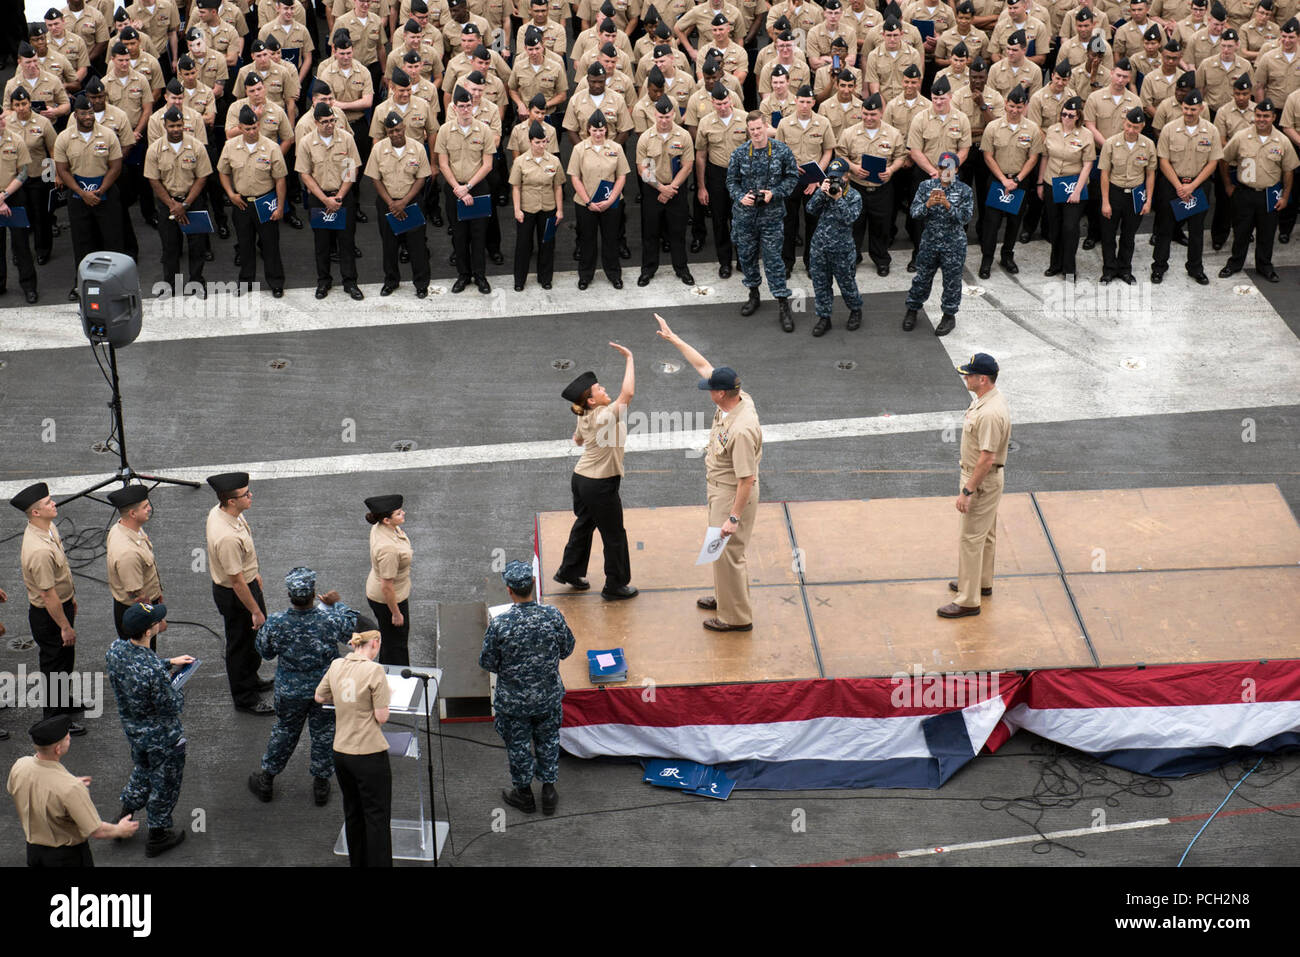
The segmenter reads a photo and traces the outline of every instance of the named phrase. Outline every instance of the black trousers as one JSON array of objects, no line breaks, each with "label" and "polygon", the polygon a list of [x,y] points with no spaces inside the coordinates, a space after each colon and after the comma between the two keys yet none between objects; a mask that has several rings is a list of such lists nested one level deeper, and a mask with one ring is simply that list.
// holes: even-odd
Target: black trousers
[{"label": "black trousers", "polygon": [[656,189],[641,181],[641,196],[642,272],[648,274],[656,273],[659,263],[661,236],[666,235],[669,243],[671,260],[675,272],[688,269],[686,238],[687,223],[689,212],[685,186],[668,202],[660,202],[660,196]]},{"label": "black trousers", "polygon": [[[450,185],[444,184],[446,209],[451,219],[453,244],[459,278],[484,277],[486,270],[486,247],[488,227],[488,220],[484,218],[461,220],[458,214],[458,207],[464,206],[452,191]],[[486,181],[481,181],[470,191],[473,196],[489,195],[490,189]]]},{"label": "black trousers", "polygon": [[431,270],[427,242],[427,224],[422,224],[399,235],[394,234],[387,218],[389,210],[387,204],[377,198],[376,203],[377,222],[381,240],[385,284],[400,282],[399,258],[399,245],[405,244],[410,260],[413,282],[417,289],[427,289],[430,281]]},{"label": "black trousers", "polygon": [[709,196],[708,211],[712,220],[716,258],[720,266],[732,264],[736,259],[731,238],[732,200],[727,189],[727,169],[710,163],[706,163],[705,174],[705,187]]},{"label": "black trousers", "polygon": [[393,625],[391,612],[386,604],[367,599],[382,637],[379,664],[408,666],[410,664],[408,647],[410,627],[409,614],[409,599],[399,603],[398,608],[403,618],[403,623],[400,627]]},{"label": "black trousers", "polygon": [[387,750],[365,755],[345,754],[335,750],[332,754],[344,805],[345,829],[351,867],[392,867],[391,831],[391,772]]},{"label": "black trousers", "polygon": [[[235,706],[252,707],[259,702],[257,670],[262,659],[255,649],[254,640],[257,630],[253,628],[251,615],[231,588],[213,583],[213,597],[218,611],[223,618],[226,644],[225,649],[225,661],[229,686]],[[255,579],[247,585],[262,614],[266,614],[264,599],[259,585]]]},{"label": "black trousers", "polygon": [[526,280],[533,253],[534,241],[537,246],[537,277],[539,282],[548,283],[553,279],[555,252],[555,239],[543,240],[547,221],[556,211],[552,209],[532,213],[524,212],[523,222],[516,224],[516,242],[514,256],[514,280],[516,284],[523,284]]},{"label": "black trousers", "polygon": [[79,844],[59,847],[51,847],[27,843],[26,863],[29,868],[78,868],[94,866],[89,839]]},{"label": "black trousers", "polygon": [[1027,188],[1027,193],[1021,212],[1021,232],[1029,233],[1031,237],[1037,231],[1044,216],[1045,203],[1050,200],[1050,196],[1046,196],[1047,189],[1045,185],[1045,198],[1040,198],[1032,185]]},{"label": "black trousers", "polygon": [[802,261],[806,270],[809,265],[812,240],[819,217],[807,212],[806,203],[810,197],[804,194],[806,187],[797,185],[794,192],[785,202],[784,236],[782,252],[782,258],[787,263],[794,263],[795,237],[799,234],[801,218],[803,225],[803,248]]},{"label": "black trousers", "polygon": [[1088,199],[1083,203],[1086,228],[1083,234],[1085,238],[1095,242],[1101,240],[1101,226],[1100,179],[1096,172],[1097,168],[1094,163],[1093,177],[1088,184]]},{"label": "black trousers", "polygon": [[[28,619],[33,639],[38,647],[40,671],[44,680],[45,694],[43,719],[62,714],[78,714],[81,709],[79,703],[70,701],[54,702],[56,692],[66,677],[56,680],[56,676],[70,676],[75,667],[75,645],[67,646],[63,645],[60,628],[46,609],[30,605]],[[75,627],[76,607],[74,600],[70,599],[62,604],[63,613],[69,623]]]},{"label": "black trousers", "polygon": [[1079,243],[1081,222],[1085,209],[1086,202],[1072,203],[1058,203],[1044,196],[1044,212],[1046,221],[1048,240],[1051,246],[1050,267],[1072,275],[1076,274],[1076,256]]},{"label": "black trousers", "polygon": [[37,178],[29,178],[23,187],[23,199],[33,234],[34,250],[37,257],[47,257],[51,254],[53,246],[53,216],[49,206],[52,190],[52,184],[46,183]]},{"label": "black trousers", "polygon": [[37,274],[30,243],[31,228],[0,227],[0,289],[7,285],[8,253],[7,247],[12,239],[13,257],[16,262],[21,288],[25,291],[35,291],[37,287]]},{"label": "black trousers", "polygon": [[1142,217],[1134,210],[1132,190],[1110,184],[1108,199],[1112,212],[1109,219],[1103,217],[1101,225],[1102,235],[1103,275],[1115,278],[1131,273],[1136,233]]},{"label": "black trousers", "polygon": [[232,207],[232,217],[241,264],[239,268],[239,283],[251,285],[255,281],[258,246],[260,241],[261,254],[266,282],[271,288],[284,288],[285,275],[280,253],[280,221],[259,222],[252,199],[245,198],[246,207],[243,211]]},{"label": "black trousers", "polygon": [[[205,185],[204,194],[212,214],[214,228],[229,226],[229,218],[227,212],[228,199],[216,170],[224,142],[224,138],[218,142],[211,137],[207,149],[210,163],[214,172],[209,176]],[[214,123],[214,130],[222,129],[223,120],[220,113]]]},{"label": "black trousers", "polygon": [[691,216],[691,234],[693,241],[704,242],[707,237],[707,230],[706,225],[710,215],[709,208],[700,203],[698,196],[698,182],[693,174],[683,185],[684,190],[689,189],[691,198],[690,202]]},{"label": "black trousers", "polygon": [[585,577],[588,569],[593,532],[600,531],[604,556],[605,591],[614,591],[628,584],[631,577],[629,552],[619,491],[621,476],[593,479],[573,473],[571,480],[571,488],[576,519],[563,555],[559,576],[570,580]]},{"label": "black trousers", "polygon": [[602,269],[608,279],[621,279],[621,264],[619,256],[619,241],[620,229],[624,214],[624,203],[620,201],[617,207],[607,209],[602,213],[591,213],[587,207],[575,204],[575,210],[579,255],[578,275],[580,280],[590,282],[594,275],[596,265],[598,244]]},{"label": "black trousers", "polygon": [[895,212],[895,193],[891,176],[890,181],[874,188],[868,188],[854,183],[850,184],[862,199],[863,213],[852,226],[855,247],[860,254],[865,239],[867,246],[867,255],[876,267],[888,267],[892,261],[889,251],[890,236]]},{"label": "black trousers", "polygon": [[1029,195],[1035,191],[1027,188],[1019,213],[1013,215],[1000,209],[985,208],[983,222],[980,232],[981,255],[984,260],[992,260],[997,244],[999,231],[1003,233],[1001,256],[1003,260],[1014,258],[1014,251],[1028,203]]},{"label": "black trousers", "polygon": [[[1156,178],[1155,195],[1153,206],[1155,217],[1153,230],[1155,238],[1152,269],[1162,273],[1167,271],[1173,232],[1177,225],[1170,203],[1178,198],[1175,189],[1165,176],[1158,174]],[[1204,240],[1204,224],[1207,213],[1201,213],[1184,219],[1181,224],[1185,231],[1188,242],[1186,268],[1189,273],[1201,272]]]},{"label": "black trousers", "polygon": [[912,258],[914,259],[919,248],[920,241],[924,226],[924,220],[913,219],[910,214],[910,206],[917,190],[924,181],[929,178],[919,167],[911,167],[904,196],[899,197],[899,203],[903,209],[905,217],[905,228],[913,248]]},{"label": "black trousers", "polygon": [[1231,252],[1227,265],[1236,269],[1242,269],[1253,234],[1255,245],[1255,269],[1261,272],[1271,271],[1274,236],[1278,225],[1279,213],[1267,211],[1266,191],[1238,185],[1231,198],[1233,217],[1233,240]]},{"label": "black trousers", "polygon": [[115,182],[96,206],[88,206],[75,192],[69,191],[68,204],[69,223],[72,236],[74,259],[73,267],[74,275],[81,261],[92,252],[103,250],[128,253],[124,240],[123,223],[125,216],[121,203],[120,192]]},{"label": "black trousers", "polygon": [[972,144],[966,160],[959,172],[960,178],[972,187],[975,210],[975,237],[982,237],[984,224],[991,210],[986,206],[984,201],[988,193],[991,175],[979,145]]},{"label": "black trousers", "polygon": [[[318,283],[332,281],[332,273],[330,256],[332,246],[338,250],[341,277],[344,283],[357,283],[357,273],[355,252],[356,216],[358,208],[356,184],[344,197],[341,211],[346,213],[343,230],[312,229],[315,264]],[[311,193],[307,193],[307,209],[324,208]],[[333,196],[338,191],[329,191],[326,195]]]},{"label": "black trousers", "polygon": [[[204,282],[203,272],[209,237],[205,234],[184,235],[176,222],[170,219],[168,207],[155,197],[163,272],[163,281],[169,284],[179,283],[181,246],[184,241],[188,247],[189,280],[198,283]],[[198,198],[191,212],[207,209],[203,197]],[[173,295],[181,295],[184,289],[173,287]]]},{"label": "black trousers", "polygon": [[1218,245],[1227,241],[1230,231],[1235,233],[1236,215],[1235,193],[1232,199],[1228,196],[1221,177],[1214,174],[1213,208],[1210,227],[1212,243]]}]

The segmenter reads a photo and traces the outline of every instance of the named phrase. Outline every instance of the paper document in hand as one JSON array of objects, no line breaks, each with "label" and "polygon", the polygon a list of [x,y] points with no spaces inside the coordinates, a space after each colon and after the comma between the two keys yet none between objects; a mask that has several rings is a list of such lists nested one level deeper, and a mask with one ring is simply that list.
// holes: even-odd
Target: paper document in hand
[{"label": "paper document in hand", "polygon": [[714,562],[719,558],[726,544],[726,540],[722,535],[721,527],[709,527],[698,558],[695,564],[700,565]]},{"label": "paper document in hand", "polygon": [[488,612],[491,619],[494,619],[508,610],[513,607],[513,603],[506,603],[501,605],[491,606],[488,607]]}]

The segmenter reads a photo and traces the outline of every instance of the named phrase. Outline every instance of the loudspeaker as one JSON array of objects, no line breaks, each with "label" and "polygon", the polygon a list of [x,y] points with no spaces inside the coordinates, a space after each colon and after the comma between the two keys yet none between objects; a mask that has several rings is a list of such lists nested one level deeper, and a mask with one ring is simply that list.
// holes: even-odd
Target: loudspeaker
[{"label": "loudspeaker", "polygon": [[77,279],[80,304],[79,310],[84,332],[92,344],[108,343],[117,348],[129,345],[139,336],[142,324],[142,304],[136,262],[128,255],[112,252],[96,252],[86,256],[79,265]]}]

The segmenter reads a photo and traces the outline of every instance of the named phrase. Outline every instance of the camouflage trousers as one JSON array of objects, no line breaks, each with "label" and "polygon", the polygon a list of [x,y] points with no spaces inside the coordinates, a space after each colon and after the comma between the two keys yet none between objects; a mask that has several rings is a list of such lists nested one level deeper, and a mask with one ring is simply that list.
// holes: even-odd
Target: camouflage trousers
[{"label": "camouflage trousers", "polygon": [[298,744],[304,723],[308,723],[311,738],[309,767],[312,777],[329,778],[334,774],[333,747],[336,715],[311,699],[284,698],[277,694],[273,700],[277,716],[261,766],[264,772],[275,775],[283,771]]},{"label": "camouflage trousers", "polygon": [[962,295],[962,277],[967,251],[963,234],[958,242],[948,245],[929,241],[930,237],[924,236],[918,249],[915,274],[905,302],[908,309],[920,309],[930,295],[935,272],[942,269],[941,309],[944,314],[956,315],[960,306]]},{"label": "camouflage trousers", "polygon": [[552,711],[534,715],[509,715],[498,713],[494,719],[494,727],[506,746],[512,784],[519,789],[529,789],[535,776],[545,783],[555,783],[558,775],[559,733],[562,717],[562,706],[557,705]]},{"label": "camouflage trousers", "polygon": [[[742,269],[744,286],[751,289],[760,288],[762,281],[762,273],[766,272],[769,290],[774,298],[786,298],[791,294],[787,287],[784,261],[782,257],[782,246],[784,239],[784,227],[781,219],[757,220],[752,214],[738,213],[734,210],[745,207],[734,207],[731,230],[733,243]],[[762,259],[762,272],[758,264]]]},{"label": "camouflage trousers", "polygon": [[147,823],[150,828],[170,828],[173,823],[173,811],[179,797],[185,760],[185,743],[183,737],[172,741],[169,737],[142,736],[128,737],[134,767],[127,783],[120,795],[121,805],[130,812],[145,806],[147,813]]},{"label": "camouflage trousers", "polygon": [[850,309],[861,309],[862,301],[856,281],[856,251],[852,245],[847,245],[846,249],[832,253],[815,245],[810,251],[809,271],[813,284],[816,317],[829,318],[833,313],[834,293],[833,280],[838,283],[846,305]]}]

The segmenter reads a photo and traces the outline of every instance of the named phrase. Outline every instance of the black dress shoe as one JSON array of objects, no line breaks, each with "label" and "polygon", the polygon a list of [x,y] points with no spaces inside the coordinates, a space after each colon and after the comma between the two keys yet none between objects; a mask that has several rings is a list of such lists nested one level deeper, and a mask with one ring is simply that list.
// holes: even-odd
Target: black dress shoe
[{"label": "black dress shoe", "polygon": [[1186,234],[1182,232],[1175,232],[1172,237],[1172,242],[1178,245],[1186,247],[1188,244],[1188,240]]},{"label": "black dress shoe", "polygon": [[368,223],[369,221],[368,217],[362,209],[358,208],[357,212],[356,217],[357,222],[362,223]]},{"label": "black dress shoe", "polygon": [[624,288],[624,284],[621,278],[613,278],[609,280],[612,287],[616,290],[621,290]]},{"label": "black dress shoe", "polygon": [[73,302],[79,301],[79,294],[77,289],[73,288],[68,295],[68,301]]},{"label": "black dress shoe", "polygon": [[558,571],[553,576],[552,580],[557,583],[566,585],[578,591],[585,591],[590,588],[590,584],[588,580],[583,578],[564,578]]},{"label": "black dress shoe", "polygon": [[495,264],[500,265],[504,263],[504,257],[500,250],[495,251],[489,251],[488,258]]},{"label": "black dress shoe", "polygon": [[909,260],[906,269],[910,273],[914,273],[917,271],[916,260],[916,256],[914,253]]},{"label": "black dress shoe", "polygon": [[977,273],[980,279],[987,279],[991,278],[991,262],[988,260],[983,260],[980,265]]},{"label": "black dress shoe", "polygon": [[1043,272],[1044,277],[1054,277],[1063,274],[1063,269],[1059,267],[1049,266],[1050,267]]},{"label": "black dress shoe", "polygon": [[249,706],[236,705],[234,710],[260,716],[266,716],[275,715],[275,710],[272,705],[264,701],[259,700],[255,705]]},{"label": "black dress shoe", "polygon": [[319,300],[325,299],[331,287],[331,282],[322,282],[317,285],[315,292],[315,298]]},{"label": "black dress shoe", "polygon": [[541,282],[541,288],[545,290],[549,290],[553,287],[551,281]]},{"label": "black dress shoe", "polygon": [[457,258],[455,252],[454,252],[449,255],[448,260],[449,264],[454,266],[457,265]]},{"label": "black dress shoe", "polygon": [[1005,256],[1000,259],[1000,264],[1005,271],[1013,275],[1018,274],[1019,270],[1018,266],[1013,257]]},{"label": "black dress shoe", "polygon": [[430,214],[430,222],[435,227],[441,227],[444,225],[444,221],[440,211],[436,210]]},{"label": "black dress shoe", "polygon": [[703,239],[693,238],[689,247],[691,253],[697,253],[704,248],[705,242]]},{"label": "black dress shoe", "polygon": [[1127,285],[1134,285],[1136,282],[1136,278],[1132,272],[1127,272],[1118,277],[1118,278]]},{"label": "black dress shoe", "polygon": [[205,262],[213,262],[215,259],[215,253],[210,247],[205,250],[203,257]]},{"label": "black dress shoe", "polygon": [[1200,285],[1209,285],[1209,278],[1202,270],[1194,273],[1189,272],[1189,276]]},{"label": "black dress shoe", "polygon": [[525,283],[514,283],[514,290],[517,292],[522,292],[525,288]]},{"label": "black dress shoe", "polygon": [[416,288],[416,297],[419,299],[424,299],[428,297],[429,291],[427,286],[423,287]]},{"label": "black dress shoe", "polygon": [[[640,287],[648,286],[655,274],[642,272],[638,277],[637,284]],[[75,299],[75,289],[73,298]]]},{"label": "black dress shoe", "polygon": [[1089,238],[1085,238],[1082,243],[1082,249],[1086,251],[1095,248],[1097,244],[1097,240]]},{"label": "black dress shoe", "polygon": [[631,254],[630,250],[625,242],[621,242],[619,248],[619,255],[621,260],[628,260],[631,258]]},{"label": "black dress shoe", "polygon": [[720,265],[718,272],[719,277],[724,279],[729,278],[732,274],[732,268],[729,262],[724,264]]},{"label": "black dress shoe", "polygon": [[[1271,270],[1260,272],[1257,274],[1270,283],[1276,283],[1280,281],[1280,278],[1278,274],[1275,270],[1269,269]],[[29,299],[29,301],[34,301],[34,299]]]},{"label": "black dress shoe", "polygon": [[290,213],[286,218],[288,225],[295,230],[301,230],[304,224],[300,218],[295,214]]},{"label": "black dress shoe", "polygon": [[217,233],[220,239],[224,240],[230,238],[230,230],[227,224],[218,224]]},{"label": "black dress shoe", "polygon": [[1233,275],[1239,271],[1238,269],[1226,264],[1218,273],[1219,278],[1224,279],[1230,278]]},{"label": "black dress shoe", "polygon": [[[466,289],[470,283],[470,277],[459,276],[451,288],[451,293],[460,293]],[[381,296],[389,294],[381,290]]]},{"label": "black dress shoe", "polygon": [[[39,297],[36,290],[25,290],[25,297],[27,304],[37,304]],[[1271,281],[1277,281],[1275,278]],[[1274,272],[1274,277],[1277,276]]]},{"label": "black dress shoe", "polygon": [[601,594],[604,599],[609,601],[629,599],[635,597],[638,593],[638,589],[629,585],[624,585],[617,589],[613,590],[602,590]]},{"label": "black dress shoe", "polygon": [[688,286],[693,286],[696,284],[692,275],[688,269],[684,269],[676,272],[676,274],[683,283]]},{"label": "black dress shoe", "polygon": [[1212,247],[1213,251],[1220,251],[1226,243],[1226,239],[1212,239]]},{"label": "black dress shoe", "polygon": [[1115,277],[1109,273],[1103,273],[1100,278],[1099,282],[1104,285],[1108,285],[1112,282]]},{"label": "black dress shoe", "polygon": [[580,291],[585,290],[590,286],[590,280],[586,280],[580,279],[577,284]]},{"label": "black dress shoe", "polygon": [[[380,293],[381,297],[386,297],[391,295],[398,287],[398,283],[392,282],[385,282],[381,288]],[[465,287],[461,284],[465,280],[458,280],[457,285],[459,288],[453,287],[453,292],[458,292]]]},{"label": "black dress shoe", "polygon": [[478,276],[474,278],[474,282],[478,291],[482,294],[489,294],[491,290],[490,284],[484,276]]},{"label": "black dress shoe", "polygon": [[273,297],[278,299],[283,297],[284,293],[284,289],[281,287],[272,287],[271,292]]},{"label": "black dress shoe", "polygon": [[1164,271],[1153,268],[1151,274],[1151,282],[1154,284],[1161,284],[1163,280]]},{"label": "black dress shoe", "polygon": [[1019,242],[1023,244],[1032,241],[1032,235],[1030,231],[1026,230],[1022,230],[1019,236]]},{"label": "black dress shoe", "polygon": [[1279,243],[1284,244],[1290,243],[1289,242],[1291,235],[1290,231],[1284,232],[1279,231],[1277,238]]},{"label": "black dress shoe", "polygon": [[364,295],[356,283],[344,283],[343,290],[355,301],[363,301]]},{"label": "black dress shoe", "polygon": [[878,276],[885,277],[889,275],[890,269],[889,263],[884,265],[880,265],[876,267]]}]

